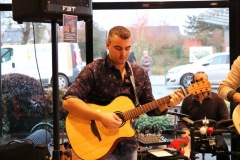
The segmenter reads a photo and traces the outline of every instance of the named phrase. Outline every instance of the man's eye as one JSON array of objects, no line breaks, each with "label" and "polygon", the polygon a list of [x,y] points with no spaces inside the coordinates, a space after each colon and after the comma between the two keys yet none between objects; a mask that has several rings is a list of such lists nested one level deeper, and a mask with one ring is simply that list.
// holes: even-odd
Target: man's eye
[{"label": "man's eye", "polygon": [[120,47],[115,47],[116,50],[121,51],[123,49]]}]

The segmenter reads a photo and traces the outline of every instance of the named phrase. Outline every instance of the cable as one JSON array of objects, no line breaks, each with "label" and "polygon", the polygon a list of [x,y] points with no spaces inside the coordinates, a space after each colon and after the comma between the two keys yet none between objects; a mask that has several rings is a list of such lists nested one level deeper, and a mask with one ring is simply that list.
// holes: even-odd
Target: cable
[{"label": "cable", "polygon": [[[44,87],[43,89],[41,74],[40,74],[38,62],[36,50],[36,43],[35,38],[36,40],[35,33],[35,29],[34,24],[32,21],[33,33],[34,49],[35,58],[38,74],[40,83],[42,92],[43,99],[45,106],[44,105],[45,113],[45,120],[47,125],[48,111],[48,110],[46,106],[48,105],[46,105],[47,103],[45,97]],[[48,138],[47,130],[46,131],[46,143]],[[48,145],[47,143],[46,145]]]}]

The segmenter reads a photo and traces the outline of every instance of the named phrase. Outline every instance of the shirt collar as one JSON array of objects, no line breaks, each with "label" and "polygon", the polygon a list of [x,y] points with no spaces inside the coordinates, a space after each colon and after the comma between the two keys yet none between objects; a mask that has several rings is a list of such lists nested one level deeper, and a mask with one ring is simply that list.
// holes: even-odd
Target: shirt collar
[{"label": "shirt collar", "polygon": [[114,67],[113,63],[108,54],[106,57],[106,64],[108,68],[110,68]]},{"label": "shirt collar", "polygon": [[[111,68],[115,68],[115,66],[114,66],[112,61],[109,56],[108,54],[106,57],[106,64],[109,69]],[[131,72],[127,62],[126,61],[125,66],[127,74],[127,75],[131,75]],[[131,65],[131,64],[130,63],[130,65]]]}]

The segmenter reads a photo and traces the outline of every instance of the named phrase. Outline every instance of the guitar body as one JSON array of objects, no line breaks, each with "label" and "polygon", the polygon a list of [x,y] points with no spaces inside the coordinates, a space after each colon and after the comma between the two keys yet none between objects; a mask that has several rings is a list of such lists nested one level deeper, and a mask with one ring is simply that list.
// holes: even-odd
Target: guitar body
[{"label": "guitar body", "polygon": [[[118,142],[124,139],[131,139],[135,137],[135,132],[131,126],[129,119],[121,128],[115,130],[111,130],[104,127],[101,122],[95,121],[97,128],[101,138],[100,141],[97,136],[94,135],[91,126],[90,121],[73,115],[68,113],[66,120],[66,129],[69,140],[74,152],[82,159],[87,160],[93,160],[100,159],[107,156],[111,153]],[[89,107],[102,112],[119,112],[117,111],[123,112],[135,108],[131,100],[127,97],[121,96],[112,101],[109,105],[105,106],[101,106],[93,104],[88,104]]]},{"label": "guitar body", "polygon": [[239,134],[240,134],[240,106],[238,105],[237,105],[233,112],[232,117],[233,122],[235,127]]}]

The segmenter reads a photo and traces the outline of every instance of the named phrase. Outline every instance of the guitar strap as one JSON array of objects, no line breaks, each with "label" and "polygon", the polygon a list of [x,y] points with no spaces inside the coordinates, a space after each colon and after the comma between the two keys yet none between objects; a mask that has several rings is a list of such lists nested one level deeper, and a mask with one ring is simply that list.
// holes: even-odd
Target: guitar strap
[{"label": "guitar strap", "polygon": [[136,88],[135,84],[135,80],[132,68],[130,62],[127,61],[128,65],[130,69],[131,73],[130,79],[132,84],[135,97],[135,106],[140,106],[139,100],[138,100]]}]

